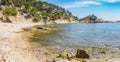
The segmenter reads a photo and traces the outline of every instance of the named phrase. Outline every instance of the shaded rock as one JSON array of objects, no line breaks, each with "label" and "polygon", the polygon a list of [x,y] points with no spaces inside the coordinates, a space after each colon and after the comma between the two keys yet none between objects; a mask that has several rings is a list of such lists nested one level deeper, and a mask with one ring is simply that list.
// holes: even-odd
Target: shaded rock
[{"label": "shaded rock", "polygon": [[37,18],[33,18],[32,22],[36,22],[36,24],[39,20]]},{"label": "shaded rock", "polygon": [[39,29],[43,29],[43,27],[42,26],[38,26],[35,28]]},{"label": "shaded rock", "polygon": [[105,51],[101,51],[97,53],[107,54],[107,52]]},{"label": "shaded rock", "polygon": [[0,7],[0,11],[4,10],[2,9],[4,8]]},{"label": "shaded rock", "polygon": [[31,17],[33,16],[29,14],[23,17],[26,19],[33,18]]},{"label": "shaded rock", "polygon": [[49,17],[43,16],[45,17],[42,17],[44,24],[47,24],[48,20],[49,22]]},{"label": "shaded rock", "polygon": [[86,51],[79,49],[77,49],[76,57],[78,58],[89,59],[90,57],[86,52]]},{"label": "shaded rock", "polygon": [[54,59],[52,62],[56,62]]},{"label": "shaded rock", "polygon": [[7,23],[12,23],[12,21],[8,18],[10,17],[5,16],[4,15],[1,19],[2,22]]}]

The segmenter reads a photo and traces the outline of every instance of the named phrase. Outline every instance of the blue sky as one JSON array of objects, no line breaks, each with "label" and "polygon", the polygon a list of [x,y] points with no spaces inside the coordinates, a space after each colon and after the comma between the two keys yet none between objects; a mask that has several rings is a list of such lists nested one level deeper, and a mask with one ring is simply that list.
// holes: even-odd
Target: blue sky
[{"label": "blue sky", "polygon": [[86,16],[89,15],[94,14],[99,17],[104,19],[105,20],[115,21],[120,20],[120,0],[45,0],[43,1],[48,1],[49,2],[60,6],[72,12],[72,14],[81,18]]}]

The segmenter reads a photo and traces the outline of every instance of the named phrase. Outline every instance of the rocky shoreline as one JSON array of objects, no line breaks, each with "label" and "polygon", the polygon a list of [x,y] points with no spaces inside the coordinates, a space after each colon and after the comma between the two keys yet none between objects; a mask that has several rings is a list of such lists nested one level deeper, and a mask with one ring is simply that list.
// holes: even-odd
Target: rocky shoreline
[{"label": "rocky shoreline", "polygon": [[[31,36],[30,33],[26,32],[23,32],[23,28],[37,25],[41,25],[38,23],[13,23],[15,24],[11,23],[0,23],[1,30],[0,31],[0,62],[85,62],[83,61],[90,62],[119,62],[120,60],[119,58],[107,58],[101,59],[103,58],[98,59],[93,58],[88,59],[89,55],[88,51],[81,48],[80,49],[78,48],[74,48],[67,51],[67,50],[62,51],[58,51],[53,49],[51,49],[48,47],[38,47],[41,49],[32,49],[33,45],[29,43],[27,37]],[[83,53],[87,55],[87,58],[83,59],[82,58],[84,55],[81,57],[81,53],[82,55]],[[52,29],[43,28],[46,30],[50,30]],[[81,58],[74,58],[74,56],[79,57]],[[36,28],[39,29],[44,29],[42,28]],[[73,50],[74,50],[74,52],[70,52]],[[100,52],[103,53],[104,55],[104,52]],[[82,53],[79,52],[83,51],[82,52]],[[71,59],[72,56],[72,61]],[[92,52],[94,52],[93,50]]]},{"label": "rocky shoreline", "polygon": [[[42,45],[43,44],[39,42],[41,41],[38,41],[34,40],[39,37],[37,36],[36,36],[35,37],[36,34],[34,35],[33,35],[34,37],[31,39],[36,38],[33,40],[32,40],[31,45],[36,46],[34,47],[33,48],[35,56],[37,56],[38,59],[43,61],[44,62],[55,62],[53,61],[58,62],[85,62],[83,61],[88,62],[112,62],[110,61],[114,62],[119,61],[119,59],[120,55],[119,57],[120,52],[119,49],[110,48],[110,47],[109,43],[108,45],[104,45],[107,47],[102,46],[104,47],[88,47],[90,46],[86,47],[88,46],[84,47],[86,46],[80,47],[81,46],[75,47],[68,47],[68,48],[66,47],[63,49],[60,47],[56,45],[56,46],[52,44],[49,44],[45,43]],[[40,34],[44,33],[46,34],[42,34],[45,35],[47,34],[51,35],[50,34],[49,30],[50,31],[53,29],[45,27],[43,28],[39,26],[39,29],[38,27],[35,29],[38,29],[38,32],[36,31],[32,31],[36,33],[38,33],[37,34],[38,35],[41,36],[43,36],[41,35],[38,34]],[[44,31],[41,31],[42,30]]]}]

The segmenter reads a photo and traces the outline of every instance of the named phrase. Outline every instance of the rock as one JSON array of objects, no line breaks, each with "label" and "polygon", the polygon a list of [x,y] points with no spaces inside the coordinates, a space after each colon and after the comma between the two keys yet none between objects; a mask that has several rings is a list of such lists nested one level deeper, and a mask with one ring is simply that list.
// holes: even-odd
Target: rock
[{"label": "rock", "polygon": [[58,54],[60,55],[56,58],[59,58],[68,59],[70,62],[73,58],[74,57],[76,56],[72,54],[74,53],[63,52],[62,54]]},{"label": "rock", "polygon": [[54,59],[52,62],[56,62]]},{"label": "rock", "polygon": [[31,17],[33,16],[29,14],[23,17],[26,19],[33,18]]},{"label": "rock", "polygon": [[76,57],[78,58],[89,59],[90,57],[86,52],[86,51],[79,49],[77,49]]},{"label": "rock", "polygon": [[97,53],[107,54],[107,52],[105,51],[101,51]]},{"label": "rock", "polygon": [[73,60],[71,59],[75,56],[72,52],[68,54],[68,60]]},{"label": "rock", "polygon": [[33,18],[32,22],[38,22],[39,20],[37,18]]},{"label": "rock", "polygon": [[43,27],[42,26],[38,26],[35,28],[39,29],[43,29]]},{"label": "rock", "polygon": [[105,46],[109,46],[108,47],[112,46],[112,44],[105,44]]},{"label": "rock", "polygon": [[12,22],[8,16],[3,16],[1,19],[2,22],[7,23],[12,23]]},{"label": "rock", "polygon": [[84,58],[83,62],[91,62],[89,60],[85,59]]},{"label": "rock", "polygon": [[22,30],[27,31],[31,30],[31,28],[27,28],[29,27],[25,28],[22,28]]}]

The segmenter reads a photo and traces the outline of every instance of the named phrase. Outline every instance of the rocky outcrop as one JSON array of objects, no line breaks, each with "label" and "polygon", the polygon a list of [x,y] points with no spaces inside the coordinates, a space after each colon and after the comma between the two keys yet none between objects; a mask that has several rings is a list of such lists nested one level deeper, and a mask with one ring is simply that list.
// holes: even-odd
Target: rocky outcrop
[{"label": "rocky outcrop", "polygon": [[18,15],[14,16],[9,16],[1,14],[0,15],[0,22],[9,23],[14,23],[25,22],[29,22],[27,23],[31,22],[30,23],[33,22],[34,22],[33,19],[33,17],[28,15],[29,14],[25,14],[21,15],[20,12]]},{"label": "rocky outcrop", "polygon": [[100,23],[104,22],[103,19],[96,17],[98,16],[92,15],[88,15],[90,16],[87,16],[79,20],[79,22],[84,23]]},{"label": "rocky outcrop", "polygon": [[76,57],[79,58],[85,59],[89,59],[90,58],[89,54],[86,53],[86,51],[79,49],[77,49]]}]

